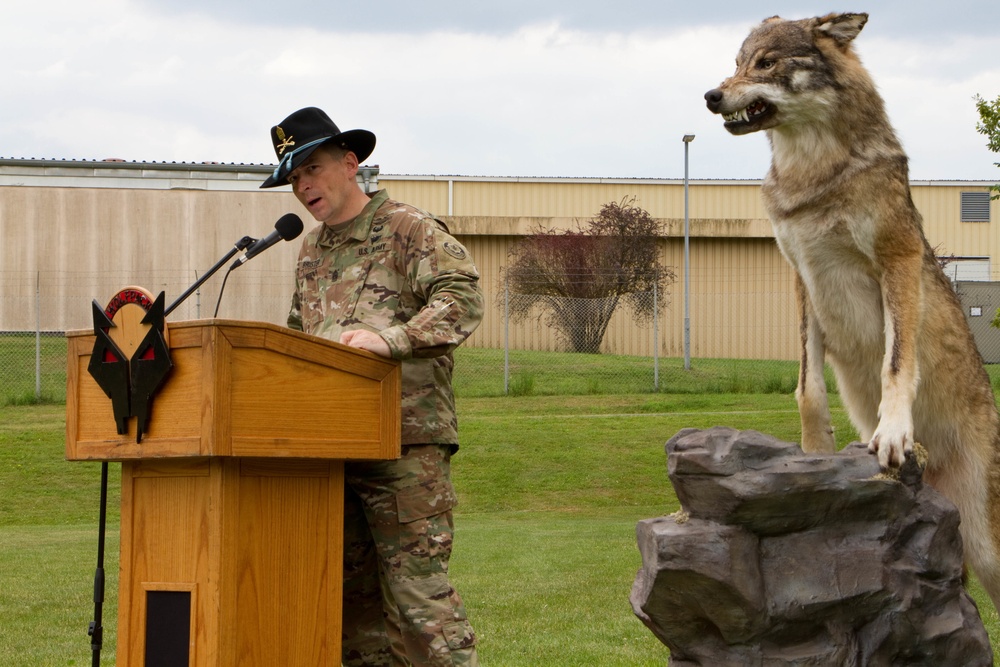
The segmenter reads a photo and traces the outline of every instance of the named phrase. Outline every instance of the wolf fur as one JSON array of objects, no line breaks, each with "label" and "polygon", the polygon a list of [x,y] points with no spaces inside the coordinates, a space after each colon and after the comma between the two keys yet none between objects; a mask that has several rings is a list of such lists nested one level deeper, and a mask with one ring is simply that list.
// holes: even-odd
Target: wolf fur
[{"label": "wolf fur", "polygon": [[709,110],[724,117],[726,129],[735,136],[765,130],[772,148],[772,163],[761,190],[781,252],[795,270],[797,301],[800,319],[801,361],[797,392],[804,451],[835,452],[835,442],[823,375],[824,359],[834,368],[841,397],[854,425],[884,468],[897,467],[918,441],[929,454],[924,478],[959,508],[966,560],[1000,610],[1000,422],[990,382],[957,298],[922,231],[922,220],[910,197],[907,158],[887,118],[882,99],[852,46],[869,15],[855,12],[793,21],[774,17],[753,28],[739,51],[735,74],[705,95]]}]

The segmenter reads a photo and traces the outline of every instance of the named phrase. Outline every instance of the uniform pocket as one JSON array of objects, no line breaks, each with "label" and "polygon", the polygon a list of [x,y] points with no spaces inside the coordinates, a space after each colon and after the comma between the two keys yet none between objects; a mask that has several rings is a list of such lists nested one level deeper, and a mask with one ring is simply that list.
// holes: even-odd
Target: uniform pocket
[{"label": "uniform pocket", "polygon": [[400,315],[400,281],[399,276],[386,268],[382,263],[367,259],[356,278],[357,283],[350,303],[344,312],[343,322],[345,326],[359,322],[372,331],[381,331],[396,324]]},{"label": "uniform pocket", "polygon": [[311,262],[299,264],[297,271],[297,291],[299,312],[302,329],[305,333],[318,334],[325,317],[325,310],[320,291],[320,282],[316,264]]},{"label": "uniform pocket", "polygon": [[446,481],[438,481],[428,485],[421,484],[403,489],[396,494],[397,510],[399,525],[399,551],[401,558],[400,566],[403,573],[416,576],[446,572],[453,542],[453,522],[451,510],[457,503],[452,485]]},{"label": "uniform pocket", "polygon": [[458,650],[472,647],[476,645],[477,639],[474,631],[471,625],[468,621],[464,620],[450,623],[442,627],[442,633],[448,645],[451,650]]},{"label": "uniform pocket", "polygon": [[397,509],[400,523],[408,523],[421,519],[430,518],[452,509],[457,505],[457,499],[452,484],[446,481],[436,481],[429,484],[422,484],[402,489],[396,494],[397,502]]},{"label": "uniform pocket", "polygon": [[366,282],[373,263],[372,259],[367,259],[360,267],[345,269],[341,284],[337,288],[340,305],[338,318],[342,326],[347,326],[354,322],[363,321],[362,313],[358,312],[357,307],[365,290]]}]

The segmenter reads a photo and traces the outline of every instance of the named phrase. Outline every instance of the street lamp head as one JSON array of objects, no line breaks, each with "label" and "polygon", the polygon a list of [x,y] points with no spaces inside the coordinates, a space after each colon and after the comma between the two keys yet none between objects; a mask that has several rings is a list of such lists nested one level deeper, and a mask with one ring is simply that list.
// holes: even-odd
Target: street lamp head
[{"label": "street lamp head", "polygon": [[691,134],[687,135],[684,135],[682,140],[684,143],[688,143],[692,142],[695,138],[695,135]]}]

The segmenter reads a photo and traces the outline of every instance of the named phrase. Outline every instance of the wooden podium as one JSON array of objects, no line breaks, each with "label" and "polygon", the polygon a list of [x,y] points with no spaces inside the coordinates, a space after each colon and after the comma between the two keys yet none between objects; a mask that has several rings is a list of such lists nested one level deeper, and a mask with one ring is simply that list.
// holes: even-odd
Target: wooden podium
[{"label": "wooden podium", "polygon": [[169,324],[169,348],[174,368],[153,402],[149,427],[137,444],[133,417],[126,435],[118,435],[110,401],[87,371],[95,337],[92,330],[68,333],[67,460],[122,461],[120,581],[116,664],[120,667],[162,664],[215,667],[339,666],[341,662],[343,485],[344,459],[393,459],[400,455],[400,372],[398,362],[274,325],[222,320],[201,320]]}]

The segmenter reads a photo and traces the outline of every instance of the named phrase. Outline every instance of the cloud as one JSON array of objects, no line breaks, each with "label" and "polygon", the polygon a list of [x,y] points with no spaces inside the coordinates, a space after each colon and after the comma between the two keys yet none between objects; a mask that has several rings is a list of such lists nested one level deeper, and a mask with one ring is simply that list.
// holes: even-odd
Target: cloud
[{"label": "cloud", "polygon": [[985,149],[985,139],[974,130],[979,117],[972,98],[977,94],[1000,93],[1000,66],[982,58],[982,54],[997,47],[997,40],[970,37],[941,39],[931,50],[910,39],[877,37],[858,44],[863,60],[871,70],[886,104],[886,109],[910,157],[911,177],[922,180],[947,179],[988,179],[1000,177],[992,168],[994,154]]},{"label": "cloud", "polygon": [[[765,136],[731,137],[704,107],[703,93],[732,72],[735,53],[758,10],[724,11],[690,3],[672,13],[656,4],[638,13],[629,2],[590,16],[596,4],[528,3],[473,5],[450,2],[357,4],[348,12],[338,3],[314,3],[319,20],[308,22],[270,2],[95,0],[89,3],[54,0],[50,3],[15,3],[0,26],[0,55],[10,64],[0,102],[4,110],[0,136],[3,156],[156,161],[273,163],[267,129],[299,107],[322,106],[343,129],[362,127],[375,131],[380,141],[371,160],[388,173],[679,178],[683,172],[683,134],[698,136],[691,149],[691,178],[761,178],[770,159]],[[909,14],[883,7],[857,41],[912,158],[913,175],[920,178],[994,178],[996,156],[986,152],[976,130],[972,94],[996,97],[1000,71],[984,54],[997,52],[1000,36],[939,37],[933,46],[904,24],[919,15],[930,25],[925,3],[908,3]],[[417,8],[428,8],[428,17],[453,17],[439,22],[417,17]],[[778,2],[777,13],[791,4]]]},{"label": "cloud", "polygon": [[[470,2],[466,0],[381,0],[376,4],[345,5],[341,3],[316,1],[302,4],[291,11],[268,0],[136,0],[135,4],[149,11],[169,16],[181,13],[212,18],[232,24],[263,26],[273,29],[310,26],[322,31],[342,33],[457,32],[480,34],[507,34],[529,25],[557,23],[571,30],[594,32],[632,32],[638,30],[673,31],[687,27],[725,22],[745,29],[767,17],[777,15],[793,19],[824,15],[832,11],[828,0],[773,0],[766,5],[715,0],[696,2],[633,0],[618,0],[611,6],[604,0],[506,0],[502,2]],[[991,15],[992,0],[953,0],[945,7],[929,0],[883,0],[868,10],[873,21],[889,34],[906,34],[918,38],[976,34],[990,36],[996,32],[991,21],[969,19]]]}]

